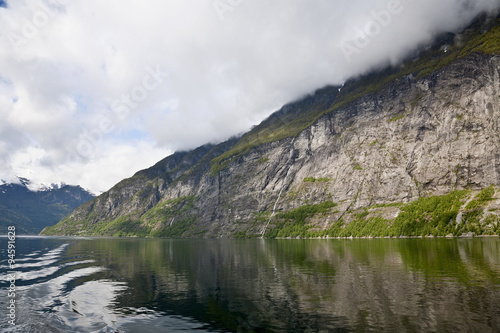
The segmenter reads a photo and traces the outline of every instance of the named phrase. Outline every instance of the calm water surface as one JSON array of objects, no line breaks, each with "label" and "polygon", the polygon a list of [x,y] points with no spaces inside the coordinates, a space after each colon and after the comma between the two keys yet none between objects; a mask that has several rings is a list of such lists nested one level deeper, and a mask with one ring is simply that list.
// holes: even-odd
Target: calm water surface
[{"label": "calm water surface", "polygon": [[7,239],[3,236],[0,240],[0,329],[5,332],[194,332],[346,332],[355,331],[416,332],[428,331],[445,332],[469,331],[478,332],[500,332],[500,239],[376,239],[354,240],[206,240],[18,238],[16,256],[17,326],[9,327],[7,315]]}]

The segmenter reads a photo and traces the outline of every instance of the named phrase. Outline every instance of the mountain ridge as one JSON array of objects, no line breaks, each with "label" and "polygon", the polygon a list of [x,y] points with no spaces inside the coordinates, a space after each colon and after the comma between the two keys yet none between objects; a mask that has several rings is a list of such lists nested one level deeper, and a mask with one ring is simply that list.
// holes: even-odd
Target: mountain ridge
[{"label": "mountain ridge", "polygon": [[44,227],[53,225],[83,203],[94,198],[95,196],[81,187],[63,184],[46,187],[38,191],[30,189],[31,182],[28,179],[19,177],[17,183],[8,183],[4,182],[0,187],[0,232],[7,233],[8,226],[16,226],[17,233],[22,234],[38,234]]},{"label": "mountain ridge", "polygon": [[[400,213],[425,196],[439,196],[440,200],[453,202],[449,212],[454,229],[466,234],[489,218],[487,232],[496,233],[497,214],[485,208],[496,200],[496,191],[478,206],[485,215],[478,219],[471,218],[467,228],[457,227],[457,216],[470,214],[465,203],[460,204],[455,199],[474,201],[480,190],[500,184],[500,157],[492,151],[498,146],[498,123],[493,115],[500,113],[499,107],[500,27],[498,18],[490,19],[482,17],[460,34],[462,42],[444,49],[433,46],[419,58],[395,69],[390,69],[347,82],[343,87],[325,87],[299,101],[287,105],[240,138],[234,138],[218,145],[207,145],[186,153],[175,153],[148,169],[141,171],[90,202],[80,207],[54,227],[44,229],[43,234],[183,237],[265,237],[310,236],[337,236],[357,223],[372,227],[381,223],[391,227]],[[377,216],[370,216],[370,209],[378,205],[389,205]],[[449,225],[428,232],[453,234]],[[466,192],[450,197],[446,196],[456,190]],[[472,158],[474,149],[479,149],[476,160]],[[391,233],[388,229],[379,235]],[[404,221],[413,225],[415,221]]]}]

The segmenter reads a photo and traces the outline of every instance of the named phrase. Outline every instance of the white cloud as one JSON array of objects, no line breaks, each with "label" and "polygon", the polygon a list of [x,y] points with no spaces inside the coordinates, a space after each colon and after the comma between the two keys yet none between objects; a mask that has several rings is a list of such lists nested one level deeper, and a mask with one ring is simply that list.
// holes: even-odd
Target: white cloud
[{"label": "white cloud", "polygon": [[[0,165],[0,178],[6,179],[16,173],[43,183],[59,182],[76,183],[96,191],[104,190],[141,168],[149,166],[174,150],[191,148],[209,142],[216,142],[247,130],[283,104],[328,84],[339,84],[351,76],[360,74],[377,65],[399,61],[408,51],[429,40],[436,33],[459,28],[481,11],[499,8],[496,0],[399,1],[399,6],[389,18],[382,15],[398,0],[309,1],[305,0],[246,1],[176,0],[107,1],[95,0],[11,0],[7,9],[0,8]],[[382,19],[378,31],[347,59],[342,47],[363,36],[363,30]],[[157,69],[170,75],[155,81],[150,73]],[[214,3],[230,4],[222,12],[215,9]]]},{"label": "white cloud", "polygon": [[[11,159],[12,163],[17,166],[14,170],[16,175],[29,179],[36,179],[38,183],[48,185],[61,180],[69,184],[79,184],[95,193],[99,193],[107,190],[125,177],[130,177],[137,171],[151,166],[167,155],[169,151],[161,148],[157,148],[149,141],[134,141],[126,144],[115,142],[103,144],[98,151],[88,160],[83,163],[63,163],[54,169],[54,160],[50,160],[57,151],[48,151],[39,147],[30,146],[16,152]],[[54,172],[58,174],[58,178],[54,178]]]}]

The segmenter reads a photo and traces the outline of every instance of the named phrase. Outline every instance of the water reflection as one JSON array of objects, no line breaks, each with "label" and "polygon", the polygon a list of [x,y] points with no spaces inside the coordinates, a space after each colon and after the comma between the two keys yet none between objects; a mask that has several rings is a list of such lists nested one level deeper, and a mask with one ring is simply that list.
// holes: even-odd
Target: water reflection
[{"label": "water reflection", "polygon": [[[496,331],[500,329],[500,239],[399,239],[333,240],[207,240],[111,239],[65,240],[69,245],[53,257],[47,249],[33,254],[22,268],[27,275],[30,269],[46,270],[49,274],[24,281],[23,298],[37,306],[45,316],[45,324],[53,327],[46,332],[64,332],[64,328],[72,327],[74,331],[127,332],[224,331],[287,332],[375,331],[411,332],[430,331]],[[45,257],[45,263],[37,268],[30,265],[36,262]]]},{"label": "water reflection", "polygon": [[[290,331],[348,329],[399,331],[458,330],[468,327],[485,330],[500,326],[499,276],[500,272],[499,243],[497,239],[470,240],[439,239],[375,240],[291,241],[168,240],[123,240],[117,241],[97,240],[91,242],[95,252],[108,253],[106,265],[130,287],[127,293],[117,298],[117,307],[143,307],[164,313],[181,315],[225,330]],[[78,243],[71,250],[86,251],[87,243]]]}]

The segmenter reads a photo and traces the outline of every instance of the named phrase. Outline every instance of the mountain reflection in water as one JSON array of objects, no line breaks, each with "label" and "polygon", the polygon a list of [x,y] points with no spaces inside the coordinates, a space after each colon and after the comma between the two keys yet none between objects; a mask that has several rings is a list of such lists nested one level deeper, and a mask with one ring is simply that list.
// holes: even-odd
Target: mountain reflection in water
[{"label": "mountain reflection in water", "polygon": [[[17,238],[16,269],[17,273],[17,325],[10,328],[4,315],[0,320],[0,327],[7,332],[178,332],[182,331],[213,332],[295,332],[372,331],[414,332],[423,331],[477,331],[486,332],[500,330],[500,240],[496,238],[472,239],[373,239],[351,240],[196,240],[43,238]],[[0,278],[0,301],[3,308],[7,307],[7,238],[1,238],[0,245],[2,274]]]}]

